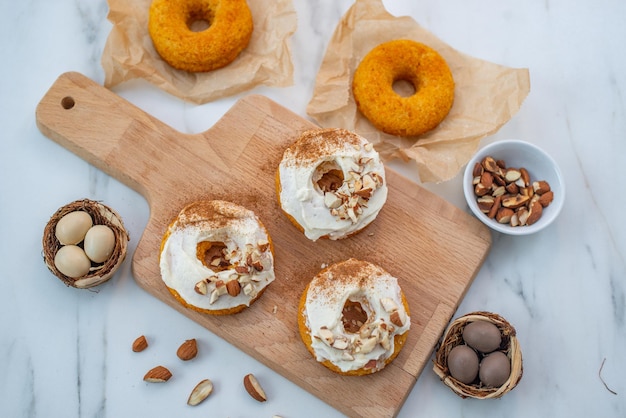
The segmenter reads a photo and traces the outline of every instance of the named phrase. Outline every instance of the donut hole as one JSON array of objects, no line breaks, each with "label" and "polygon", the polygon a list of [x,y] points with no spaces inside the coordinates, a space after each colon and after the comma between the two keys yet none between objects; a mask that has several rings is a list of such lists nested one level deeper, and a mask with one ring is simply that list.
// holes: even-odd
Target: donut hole
[{"label": "donut hole", "polygon": [[342,312],[342,321],[344,329],[347,333],[358,333],[362,326],[366,323],[368,319],[368,315],[362,304],[358,301],[347,300],[344,305]]},{"label": "donut hole", "polygon": [[214,17],[213,13],[208,7],[204,7],[201,5],[196,5],[196,7],[191,9],[188,14],[186,21],[187,27],[193,32],[201,32],[208,29],[211,25],[213,21]]},{"label": "donut hole", "polygon": [[231,265],[227,260],[227,246],[222,242],[201,241],[197,244],[196,253],[197,258],[207,267],[213,271],[216,272],[222,271],[228,269]]},{"label": "donut hole", "polygon": [[393,82],[392,87],[395,93],[402,97],[410,97],[417,93],[417,89],[416,84],[407,78],[398,78]]},{"label": "donut hole", "polygon": [[315,189],[323,193],[328,192],[333,192],[339,189],[344,181],[344,176],[343,171],[335,161],[325,161],[316,167],[313,174],[312,180]]}]

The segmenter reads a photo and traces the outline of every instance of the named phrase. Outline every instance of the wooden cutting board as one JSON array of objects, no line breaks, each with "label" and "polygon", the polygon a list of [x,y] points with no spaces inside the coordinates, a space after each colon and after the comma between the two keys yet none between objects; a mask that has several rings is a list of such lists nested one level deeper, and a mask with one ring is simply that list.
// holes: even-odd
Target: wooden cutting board
[{"label": "wooden cutting board", "polygon": [[[376,221],[363,232],[347,240],[311,242],[298,232],[281,212],[276,200],[274,176],[283,151],[301,132],[316,126],[267,98],[253,95],[240,100],[210,129],[200,134],[181,134],[93,81],[78,73],[67,73],[60,76],[40,102],[36,112],[37,124],[42,133],[108,174],[136,190],[147,199],[150,210],[149,220],[132,259],[133,274],[138,284],[151,294],[342,412],[350,416],[377,417],[395,416],[427,363],[440,337],[488,253],[491,243],[490,232],[476,219],[392,170],[387,169],[388,201]],[[160,241],[167,225],[184,205],[199,199],[223,199],[233,201],[255,211],[267,228],[275,244],[276,280],[252,307],[239,314],[226,317],[212,317],[185,309],[174,300],[161,281],[158,261]],[[313,360],[301,341],[297,329],[297,303],[305,286],[322,266],[351,257],[376,262],[399,279],[410,305],[411,329],[407,343],[395,361],[381,372],[362,377],[345,377],[334,374]]]}]

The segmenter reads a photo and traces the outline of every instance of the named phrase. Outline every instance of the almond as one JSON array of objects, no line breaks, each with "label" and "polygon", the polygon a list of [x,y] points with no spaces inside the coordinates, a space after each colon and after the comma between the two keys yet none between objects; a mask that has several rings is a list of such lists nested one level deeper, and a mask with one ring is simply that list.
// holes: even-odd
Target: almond
[{"label": "almond", "polygon": [[380,299],[381,306],[382,306],[385,311],[385,312],[390,313],[395,311],[398,309],[398,305],[392,299],[388,297],[385,297]]},{"label": "almond", "polygon": [[226,283],[226,288],[227,292],[230,296],[235,297],[239,294],[241,290],[241,286],[239,282],[236,280],[231,280]]},{"label": "almond", "polygon": [[526,187],[530,185],[530,177],[529,173],[526,168],[522,168],[524,167],[520,168],[521,177],[523,184],[524,185],[520,187]]},{"label": "almond", "polygon": [[253,374],[248,374],[243,378],[243,383],[246,390],[250,395],[251,397],[260,402],[265,402],[267,399],[265,392],[256,378]]},{"label": "almond", "polygon": [[541,195],[540,194],[539,202],[543,207],[547,207],[553,200],[553,192],[551,191],[549,191],[545,193]]},{"label": "almond", "polygon": [[507,183],[515,182],[516,181],[521,177],[521,173],[519,170],[511,168],[506,171],[504,176]]},{"label": "almond", "polygon": [[497,213],[495,218],[499,223],[506,224],[510,223],[511,219],[515,212],[512,209],[504,207],[499,209]]},{"label": "almond", "polygon": [[550,186],[548,182],[541,180],[543,181],[537,181],[533,182],[532,186],[535,193],[541,195],[551,190]]},{"label": "almond", "polygon": [[537,201],[532,204],[529,211],[529,215],[526,223],[527,225],[531,225],[535,223],[541,217],[543,209],[542,205]]},{"label": "almond", "polygon": [[376,369],[378,366],[378,361],[375,359],[371,359],[362,367],[365,369]]},{"label": "almond", "polygon": [[489,213],[490,210],[494,204],[494,197],[489,195],[488,195],[477,198],[477,202],[478,206],[481,211],[485,213]]},{"label": "almond", "polygon": [[518,194],[520,190],[518,185],[513,182],[514,183],[509,183],[506,187],[506,191],[511,194],[514,195]]},{"label": "almond", "polygon": [[143,335],[142,335],[136,339],[135,340],[132,345],[132,350],[135,352],[140,352],[144,350],[148,347],[148,343],[145,336]]},{"label": "almond", "polygon": [[348,340],[344,338],[339,338],[341,339],[335,339],[335,340],[332,345],[332,347],[337,349],[339,350],[343,350],[347,349],[349,345]]},{"label": "almond", "polygon": [[198,351],[197,348],[197,344],[196,339],[187,340],[181,344],[177,351],[177,355],[181,360],[186,361],[190,360],[196,357]]},{"label": "almond", "polygon": [[263,240],[261,240],[257,242],[258,247],[261,252],[264,252],[271,247],[269,241]]},{"label": "almond", "polygon": [[493,179],[494,179],[494,183],[498,186],[506,186],[506,182],[504,178],[498,174],[494,174]]},{"label": "almond", "polygon": [[506,191],[506,190],[505,186],[496,186],[498,187],[493,187],[492,196],[494,197],[501,196],[505,195]]},{"label": "almond", "polygon": [[401,327],[404,325],[403,322],[403,318],[399,312],[400,311],[393,311],[395,312],[391,313],[390,318],[391,323],[399,327]]},{"label": "almond", "polygon": [[489,192],[490,188],[487,187],[483,184],[479,182],[476,186],[475,185],[474,191],[477,196],[483,196],[487,194]]},{"label": "almond", "polygon": [[485,170],[494,173],[499,173],[501,169],[500,168],[497,164],[495,160],[490,156],[488,156],[483,159],[482,164]]},{"label": "almond", "polygon": [[205,280],[201,280],[195,284],[194,289],[195,292],[202,295],[206,295],[208,290],[207,287],[207,283]]},{"label": "almond", "polygon": [[248,274],[249,270],[249,267],[246,265],[239,265],[235,267],[235,271],[240,274]]},{"label": "almond", "polygon": [[191,406],[196,406],[202,402],[212,393],[213,389],[213,385],[212,381],[208,379],[204,379],[197,384],[192,391],[188,399],[187,404]]},{"label": "almond", "polygon": [[476,162],[473,169],[473,177],[479,177],[483,174],[484,170],[482,165],[480,162]]},{"label": "almond", "polygon": [[501,207],[502,196],[497,196],[494,201],[494,203],[490,209],[488,213],[488,217],[492,219],[495,218],[496,215],[498,211]]},{"label": "almond", "polygon": [[156,383],[163,383],[167,381],[172,377],[172,373],[164,366],[157,366],[145,373],[143,380],[147,382]]},{"label": "almond", "polygon": [[480,183],[481,183],[487,188],[491,188],[492,185],[494,180],[494,177],[491,172],[487,171],[485,171],[481,176]]},{"label": "almond", "polygon": [[518,208],[525,205],[530,199],[530,197],[519,194],[518,195],[507,197],[502,200],[502,206],[513,209]]},{"label": "almond", "polygon": [[519,208],[516,213],[518,217],[519,224],[523,226],[524,225],[526,225],[529,217],[530,213],[527,207],[523,207]]}]

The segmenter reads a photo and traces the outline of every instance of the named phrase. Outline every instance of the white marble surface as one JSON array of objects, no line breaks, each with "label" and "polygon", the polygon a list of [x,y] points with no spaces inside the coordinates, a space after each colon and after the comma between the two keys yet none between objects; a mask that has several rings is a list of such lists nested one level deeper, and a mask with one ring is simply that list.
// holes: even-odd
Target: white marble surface
[{"label": "white marble surface", "polygon": [[[101,52],[110,29],[105,0],[0,1],[0,41],[3,64],[0,68],[0,128],[0,417],[120,417],[143,416],[287,417],[342,416],[338,412],[144,292],[134,282],[128,261],[113,280],[91,292],[67,288],[48,272],[41,259],[41,235],[48,218],[59,206],[83,197],[100,200],[120,211],[131,234],[131,256],[148,218],[148,208],[144,198],[44,137],[35,126],[35,106],[55,79],[65,71],[78,71],[102,83]],[[391,13],[410,16],[460,51],[501,65],[530,68],[532,89],[520,112],[488,141],[512,137],[528,140],[546,149],[559,163],[568,185],[567,203],[560,217],[549,229],[527,238],[495,235],[493,248],[456,314],[486,309],[504,315],[517,329],[524,356],[524,377],[516,389],[499,400],[485,401],[458,398],[426,367],[398,415],[402,417],[626,417],[626,228],[624,182],[626,173],[626,3],[619,0],[550,0],[529,3],[509,0],[389,1],[384,1]],[[260,88],[256,91],[304,116],[317,69],[336,22],[352,3],[348,0],[294,1],[300,24],[292,40],[296,85],[286,88]],[[184,103],[143,82],[131,82],[114,89],[123,97],[184,133],[206,130],[233,104],[237,97],[201,106]],[[206,376],[217,382],[213,399],[194,409],[184,404],[191,386]],[[262,380],[271,400],[261,405],[241,394],[240,377],[251,371]],[[162,386],[143,383],[142,374],[158,360],[177,371],[176,379]],[[180,341],[198,337],[202,354],[191,368],[181,364],[173,355]],[[459,177],[445,183],[427,187],[465,210]],[[134,337],[144,333],[153,345],[140,357],[129,350]],[[412,167],[396,163],[392,166],[413,176]]]}]

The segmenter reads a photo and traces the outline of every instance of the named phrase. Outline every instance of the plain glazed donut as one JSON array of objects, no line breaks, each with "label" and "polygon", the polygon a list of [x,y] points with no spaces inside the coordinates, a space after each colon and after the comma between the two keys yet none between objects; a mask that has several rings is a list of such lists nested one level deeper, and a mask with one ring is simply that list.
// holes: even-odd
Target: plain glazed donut
[{"label": "plain glazed donut", "polygon": [[231,202],[215,200],[195,202],[185,207],[168,227],[162,239],[159,264],[162,279],[170,292],[183,306],[199,312],[216,315],[233,314],[241,311],[256,301],[275,278],[272,242],[265,227],[252,211]]},{"label": "plain glazed donut", "polygon": [[374,220],[385,203],[387,195],[384,167],[375,149],[365,138],[343,129],[329,128],[306,131],[301,134],[294,143],[285,150],[276,175],[276,184],[278,200],[283,211],[295,226],[304,233],[307,238],[314,241],[321,238],[340,239],[350,236],[360,231]]},{"label": "plain glazed donut", "polygon": [[349,259],[330,266],[318,273],[307,286],[301,297],[298,312],[298,324],[301,337],[308,350],[316,360],[334,372],[345,375],[361,375],[370,374],[381,370],[398,355],[406,340],[410,326],[408,303],[396,279],[378,265],[354,259]]},{"label": "plain glazed donut", "polygon": [[[409,40],[394,40],[377,46],[368,53],[360,63],[355,72],[352,85],[353,95],[358,109],[376,128],[388,134],[405,137],[420,135],[437,127],[450,111],[454,100],[454,90],[455,84],[450,70],[445,60],[433,49],[423,44]],[[401,79],[413,85],[415,93],[407,97],[402,96],[394,91],[393,84]]]},{"label": "plain glazed donut", "polygon": [[[221,68],[232,62],[249,43],[253,29],[253,19],[249,8],[245,0],[153,0],[149,12],[148,30],[156,50],[161,57],[174,68],[191,72],[204,72]],[[191,30],[191,24],[203,21],[210,26],[202,31]]]}]

